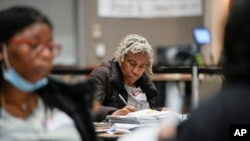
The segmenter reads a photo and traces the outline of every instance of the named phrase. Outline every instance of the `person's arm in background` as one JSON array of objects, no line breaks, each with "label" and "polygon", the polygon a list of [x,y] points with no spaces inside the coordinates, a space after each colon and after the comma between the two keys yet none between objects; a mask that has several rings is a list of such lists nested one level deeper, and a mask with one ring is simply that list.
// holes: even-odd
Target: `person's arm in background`
[{"label": "person's arm in background", "polygon": [[96,121],[103,121],[106,117],[108,115],[127,115],[128,113],[136,111],[136,108],[132,106],[126,106],[120,109],[118,109],[114,107],[107,106],[103,106],[103,104],[108,93],[108,85],[110,77],[110,71],[108,67],[107,66],[103,66],[101,65],[93,70],[90,75],[89,79],[95,82],[96,86],[95,100],[97,104],[99,107],[96,113]]},{"label": "person's arm in background", "polygon": [[96,88],[95,94],[95,98],[94,98],[99,104],[100,105],[96,114],[96,121],[103,121],[106,117],[108,115],[112,113],[117,110],[117,108],[106,106],[102,106],[102,105],[104,102],[106,96],[107,88],[107,84],[109,77],[109,71],[107,67],[103,66],[98,66],[100,67],[95,68],[91,73],[89,78],[90,80],[95,82]]}]

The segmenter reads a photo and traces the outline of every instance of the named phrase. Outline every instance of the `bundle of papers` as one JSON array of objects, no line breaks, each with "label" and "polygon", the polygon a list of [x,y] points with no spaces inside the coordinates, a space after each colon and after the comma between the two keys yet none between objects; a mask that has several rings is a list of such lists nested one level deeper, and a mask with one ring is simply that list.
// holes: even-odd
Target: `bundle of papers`
[{"label": "bundle of papers", "polygon": [[139,124],[144,125],[154,124],[162,120],[164,120],[168,118],[179,120],[181,120],[181,118],[179,114],[175,112],[171,111],[158,111],[150,109],[146,109],[142,110],[130,113],[125,116],[110,115],[108,116],[107,117],[108,120],[110,125],[112,125],[115,123],[135,124]]}]

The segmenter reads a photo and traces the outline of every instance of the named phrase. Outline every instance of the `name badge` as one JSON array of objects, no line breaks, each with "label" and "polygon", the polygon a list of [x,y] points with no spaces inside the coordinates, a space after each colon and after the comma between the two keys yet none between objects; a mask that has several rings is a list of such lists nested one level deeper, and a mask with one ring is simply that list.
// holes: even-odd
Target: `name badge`
[{"label": "name badge", "polygon": [[138,102],[143,103],[147,102],[147,99],[146,94],[141,91],[132,91],[132,95]]}]

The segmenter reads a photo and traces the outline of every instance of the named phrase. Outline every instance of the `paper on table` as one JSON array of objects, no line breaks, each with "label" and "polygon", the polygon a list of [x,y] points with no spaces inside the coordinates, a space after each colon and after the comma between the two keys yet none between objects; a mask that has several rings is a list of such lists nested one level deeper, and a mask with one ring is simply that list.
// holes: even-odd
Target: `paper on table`
[{"label": "paper on table", "polygon": [[106,122],[94,122],[93,125],[94,123],[95,127],[109,127],[109,124]]},{"label": "paper on table", "polygon": [[127,116],[131,116],[144,117],[153,117],[164,118],[166,117],[175,114],[173,115],[179,116],[178,113],[176,113],[172,111],[160,111],[149,109],[146,109],[142,110],[134,112],[127,114]]},{"label": "paper on table", "polygon": [[146,110],[142,110],[130,113],[125,116],[117,116],[111,115],[107,116],[107,117],[109,121],[110,125],[112,125],[115,123],[133,124],[141,124],[145,125],[154,124],[162,120],[169,118],[179,120],[181,119],[179,114],[175,112],[171,111],[158,111],[150,109],[144,109]]},{"label": "paper on table", "polygon": [[120,123],[117,123],[113,124],[111,128],[116,129],[127,129],[129,130],[139,127],[143,126],[139,124],[128,124]]}]

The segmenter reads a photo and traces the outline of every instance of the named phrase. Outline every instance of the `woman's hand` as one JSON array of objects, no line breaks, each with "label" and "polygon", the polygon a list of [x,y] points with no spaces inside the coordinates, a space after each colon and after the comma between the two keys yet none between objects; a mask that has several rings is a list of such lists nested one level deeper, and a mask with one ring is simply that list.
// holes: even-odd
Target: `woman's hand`
[{"label": "woman's hand", "polygon": [[123,107],[123,108],[116,111],[111,114],[113,115],[127,115],[129,113],[137,111],[136,110],[136,108],[132,106],[127,106]]}]

